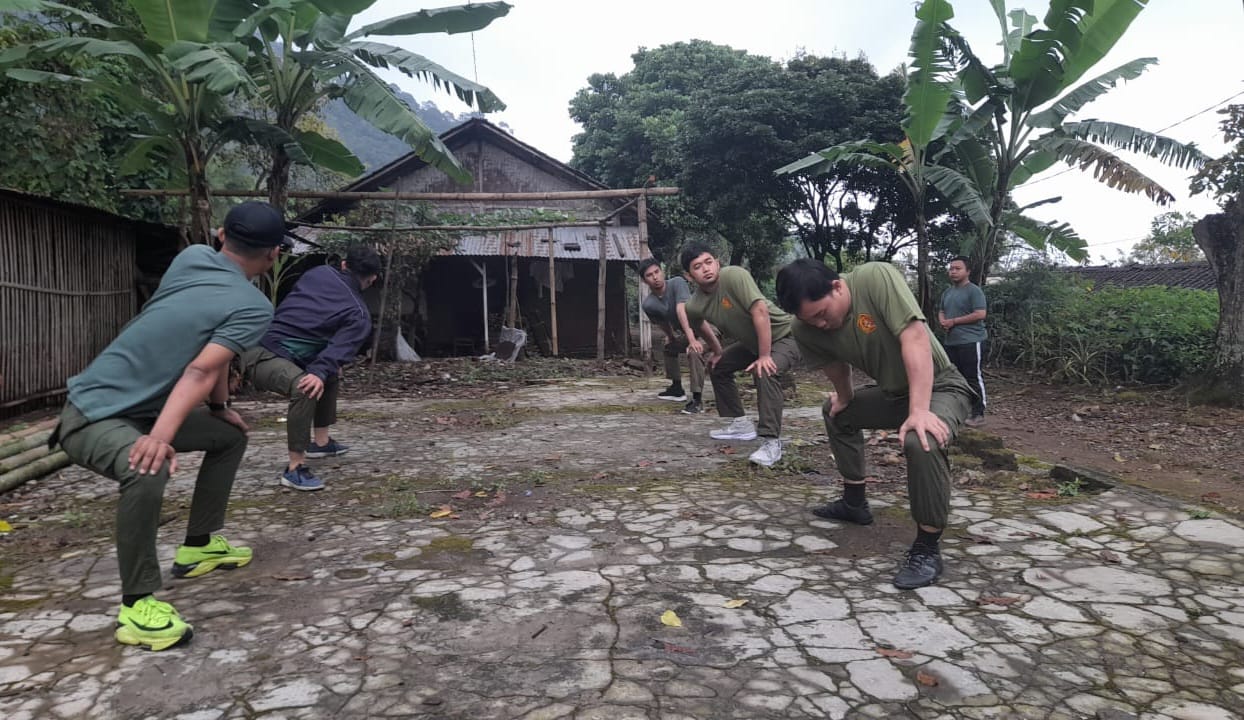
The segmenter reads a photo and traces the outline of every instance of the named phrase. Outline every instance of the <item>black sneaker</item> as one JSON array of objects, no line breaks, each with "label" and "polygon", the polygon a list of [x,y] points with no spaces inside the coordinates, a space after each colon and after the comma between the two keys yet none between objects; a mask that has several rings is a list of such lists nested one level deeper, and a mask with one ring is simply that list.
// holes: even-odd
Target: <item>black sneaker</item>
[{"label": "black sneaker", "polygon": [[702,413],[703,409],[701,401],[692,399],[685,405],[681,412],[684,414],[693,415]]},{"label": "black sneaker", "polygon": [[903,590],[919,588],[930,585],[936,582],[942,573],[943,565],[939,550],[912,547],[906,554],[893,581],[894,586]]},{"label": "black sneaker", "polygon": [[812,508],[811,512],[816,516],[827,519],[849,522],[860,525],[869,525],[873,523],[873,517],[866,499],[861,506],[850,506],[843,498],[825,505]]},{"label": "black sneaker", "polygon": [[664,400],[680,402],[685,401],[687,398],[685,393],[681,386],[671,385],[670,387],[658,394],[658,398]]}]

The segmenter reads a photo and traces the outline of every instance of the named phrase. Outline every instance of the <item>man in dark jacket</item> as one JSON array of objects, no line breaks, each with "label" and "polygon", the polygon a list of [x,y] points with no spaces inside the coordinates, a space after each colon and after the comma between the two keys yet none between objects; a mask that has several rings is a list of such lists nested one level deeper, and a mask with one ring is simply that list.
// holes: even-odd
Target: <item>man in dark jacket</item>
[{"label": "man in dark jacket", "polygon": [[305,459],[343,455],[349,448],[330,437],[328,428],[336,422],[337,389],[342,366],[352,361],[371,332],[371,317],[361,293],[375,282],[380,269],[380,258],[372,248],[358,245],[351,247],[340,266],[325,265],[306,272],[277,309],[271,326],[258,347],[246,352],[241,364],[256,389],[279,393],[290,398],[286,427],[289,462],[279,481],[284,486],[303,491],[321,490],[325,484],[304,465]]}]

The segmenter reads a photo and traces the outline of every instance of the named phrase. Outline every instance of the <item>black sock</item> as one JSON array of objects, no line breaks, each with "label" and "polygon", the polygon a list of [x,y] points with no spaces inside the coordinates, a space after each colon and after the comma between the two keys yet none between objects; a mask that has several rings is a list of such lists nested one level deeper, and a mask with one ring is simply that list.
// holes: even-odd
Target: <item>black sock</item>
[{"label": "black sock", "polygon": [[847,505],[854,507],[859,507],[865,504],[866,500],[866,483],[844,483],[843,498]]},{"label": "black sock", "polygon": [[203,547],[209,544],[210,540],[210,535],[187,535],[183,544],[190,547]]},{"label": "black sock", "polygon": [[682,392],[683,390],[680,382],[674,382],[670,384],[669,390],[675,392]]},{"label": "black sock", "polygon": [[698,402],[702,402],[702,392],[693,392],[692,395],[694,401]]},{"label": "black sock", "polygon": [[131,607],[139,600],[150,595],[152,593],[141,593],[139,594],[129,594],[123,595],[122,602],[127,607]]},{"label": "black sock", "polygon": [[939,543],[942,532],[941,530],[931,532],[927,531],[922,528],[918,528],[916,539],[913,544],[913,549],[923,549],[937,552],[939,549]]}]

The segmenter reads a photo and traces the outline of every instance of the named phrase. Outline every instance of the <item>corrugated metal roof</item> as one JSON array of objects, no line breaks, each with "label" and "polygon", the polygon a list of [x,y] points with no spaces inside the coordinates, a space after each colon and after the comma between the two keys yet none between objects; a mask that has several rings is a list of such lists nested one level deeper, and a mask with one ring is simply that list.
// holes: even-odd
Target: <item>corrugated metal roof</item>
[{"label": "corrugated metal roof", "polygon": [[1140,287],[1157,285],[1215,291],[1217,287],[1215,274],[1207,261],[1177,263],[1158,265],[1094,266],[1067,268],[1066,272],[1072,273],[1086,280],[1123,287]]},{"label": "corrugated metal roof", "polygon": [[[549,231],[545,229],[501,231],[484,235],[465,235],[461,237],[455,250],[448,254],[464,256],[493,256],[548,257],[548,244]],[[554,248],[554,257],[563,260],[599,260],[598,228],[553,228]],[[636,261],[640,259],[639,228],[626,226],[619,227],[609,226],[606,232],[606,261]]]}]

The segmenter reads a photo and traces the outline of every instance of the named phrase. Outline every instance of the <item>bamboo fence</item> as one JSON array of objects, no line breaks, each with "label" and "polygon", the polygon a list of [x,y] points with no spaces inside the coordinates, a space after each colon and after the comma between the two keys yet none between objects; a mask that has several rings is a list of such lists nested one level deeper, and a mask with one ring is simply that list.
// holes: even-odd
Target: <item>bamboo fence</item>
[{"label": "bamboo fence", "polygon": [[0,193],[0,417],[39,400],[52,400],[63,394],[67,378],[81,371],[121,330],[135,313],[135,235],[131,224],[119,217],[70,205],[16,194]]}]

